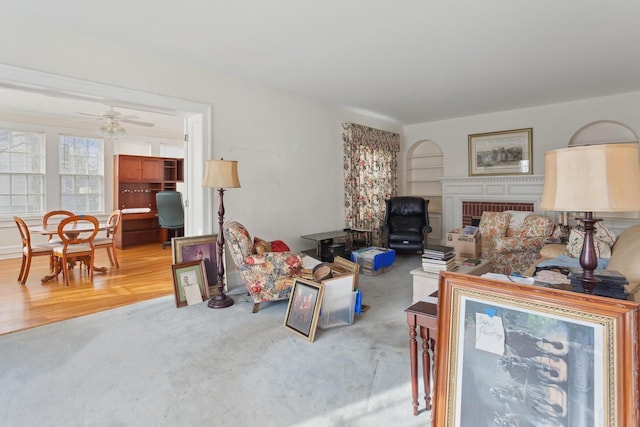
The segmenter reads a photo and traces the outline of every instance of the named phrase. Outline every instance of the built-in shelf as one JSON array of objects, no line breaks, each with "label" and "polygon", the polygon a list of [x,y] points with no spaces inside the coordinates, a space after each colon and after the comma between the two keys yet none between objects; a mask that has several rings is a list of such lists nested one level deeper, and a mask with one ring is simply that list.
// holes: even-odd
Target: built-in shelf
[{"label": "built-in shelf", "polygon": [[444,173],[442,150],[438,144],[432,141],[422,141],[413,145],[409,150],[407,154],[405,166],[405,183],[406,195],[411,196],[422,197],[429,200],[429,207],[430,223],[432,230],[428,237],[429,242],[435,244],[440,244],[442,237],[442,187],[441,180]]}]

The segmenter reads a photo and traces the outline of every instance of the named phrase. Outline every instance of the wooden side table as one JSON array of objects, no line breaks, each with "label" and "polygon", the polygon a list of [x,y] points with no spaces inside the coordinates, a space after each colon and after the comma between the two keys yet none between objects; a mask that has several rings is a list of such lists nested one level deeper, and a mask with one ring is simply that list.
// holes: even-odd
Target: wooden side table
[{"label": "wooden side table", "polygon": [[429,352],[429,348],[435,353],[437,332],[437,304],[419,301],[406,309],[410,338],[409,345],[410,355],[413,414],[418,416],[418,373],[416,327],[420,326],[420,335],[422,339],[422,363],[426,410],[431,410],[431,366]]}]

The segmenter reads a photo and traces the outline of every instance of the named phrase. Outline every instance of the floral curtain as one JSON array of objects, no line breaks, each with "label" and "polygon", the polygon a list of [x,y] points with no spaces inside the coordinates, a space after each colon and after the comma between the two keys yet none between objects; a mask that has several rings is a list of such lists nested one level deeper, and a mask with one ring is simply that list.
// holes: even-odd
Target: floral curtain
[{"label": "floral curtain", "polygon": [[344,123],[342,134],[344,146],[345,211],[347,224],[349,228],[371,230],[373,246],[382,246],[383,242],[381,229],[385,216],[385,200],[397,194],[397,154],[400,150],[400,138],[398,134],[351,123]]}]

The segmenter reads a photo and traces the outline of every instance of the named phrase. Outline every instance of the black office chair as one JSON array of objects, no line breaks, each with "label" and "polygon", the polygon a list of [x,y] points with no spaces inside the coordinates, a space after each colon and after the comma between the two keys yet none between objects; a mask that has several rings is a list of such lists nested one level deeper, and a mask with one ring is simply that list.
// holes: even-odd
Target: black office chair
[{"label": "black office chair", "polygon": [[422,252],[427,240],[427,236],[432,230],[429,224],[428,208],[429,200],[419,197],[392,197],[386,201],[386,206],[385,223],[383,224],[386,240],[386,247],[397,251]]},{"label": "black office chair", "polygon": [[[171,237],[177,237],[183,234],[184,222],[184,213],[181,193],[176,191],[161,191],[156,194],[157,215],[160,227],[164,228],[168,230],[168,240],[161,245],[163,249],[171,245]],[[172,230],[173,235],[169,236]]]}]

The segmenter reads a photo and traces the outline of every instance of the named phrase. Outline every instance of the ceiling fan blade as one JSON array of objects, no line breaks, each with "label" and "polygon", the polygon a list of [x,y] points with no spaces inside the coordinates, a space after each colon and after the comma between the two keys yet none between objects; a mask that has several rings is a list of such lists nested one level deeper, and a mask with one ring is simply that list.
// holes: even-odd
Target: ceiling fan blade
[{"label": "ceiling fan blade", "polygon": [[74,112],[77,114],[88,116],[94,117],[98,119],[103,119],[104,117],[105,116],[99,115],[97,115],[88,113],[78,112]]},{"label": "ceiling fan blade", "polygon": [[124,122],[136,125],[148,127],[152,127],[155,125],[152,123],[144,122],[132,120],[124,119],[120,119],[121,122]]}]

